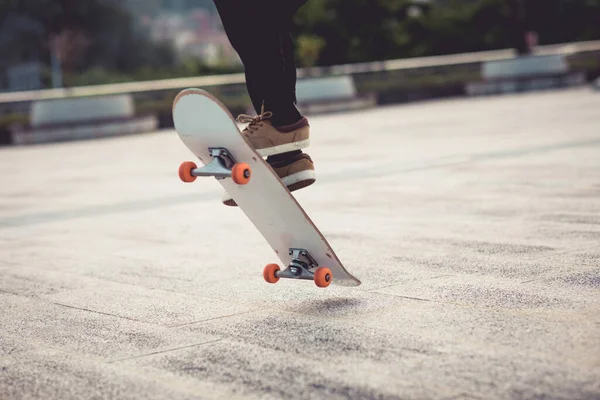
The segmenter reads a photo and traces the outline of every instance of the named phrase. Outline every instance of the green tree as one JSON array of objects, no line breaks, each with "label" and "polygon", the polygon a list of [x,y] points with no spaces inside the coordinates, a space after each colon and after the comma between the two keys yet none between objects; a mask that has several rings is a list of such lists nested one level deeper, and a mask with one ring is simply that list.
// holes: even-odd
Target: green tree
[{"label": "green tree", "polygon": [[325,45],[325,40],[319,36],[313,35],[306,35],[306,34],[299,37],[297,41],[297,52],[299,60],[298,65],[304,67],[309,67],[314,66],[319,58],[321,52]]},{"label": "green tree", "polygon": [[[600,39],[600,0],[470,0],[434,0],[426,4],[412,0],[311,0],[298,11],[294,19],[298,41],[302,43],[302,37],[318,37],[325,43],[315,64],[322,65],[435,55],[516,47],[523,42],[524,33],[529,30],[537,31],[541,44]],[[298,57],[301,63],[303,47],[299,46]],[[421,9],[420,13],[414,13],[416,7]]]},{"label": "green tree", "polygon": [[[49,64],[49,54],[53,45],[57,46],[65,73],[76,73],[89,69],[95,69],[96,73],[101,69],[118,71],[129,74],[144,65],[164,66],[174,64],[174,54],[169,46],[152,43],[144,36],[135,32],[131,14],[116,1],[98,0],[0,0],[0,15],[6,15],[3,26],[9,21],[13,21],[8,36],[17,36],[21,54],[16,61],[26,61],[27,55],[36,54],[43,61]],[[0,33],[0,53],[11,51],[10,47]],[[37,26],[36,36],[32,39],[33,33],[25,34],[25,20],[30,25]]]}]

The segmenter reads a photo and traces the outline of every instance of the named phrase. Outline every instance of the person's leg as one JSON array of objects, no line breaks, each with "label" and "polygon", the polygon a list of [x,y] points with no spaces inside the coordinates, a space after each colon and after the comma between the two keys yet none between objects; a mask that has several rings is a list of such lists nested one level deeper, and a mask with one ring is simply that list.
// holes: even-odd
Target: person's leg
[{"label": "person's leg", "polygon": [[273,84],[270,92],[266,93],[265,104],[265,110],[272,111],[273,115],[272,122],[274,126],[284,126],[293,124],[301,120],[302,116],[296,106],[296,68],[294,54],[294,44],[290,33],[283,24],[279,29],[277,33],[279,52],[279,66],[280,70],[276,80],[277,84]]},{"label": "person's leg", "polygon": [[214,0],[215,4],[232,47],[236,50],[243,64],[246,77],[246,86],[255,111],[260,114],[264,106],[264,111],[271,111],[273,115],[271,120],[274,126],[289,125],[301,120],[301,116],[295,106],[296,69],[293,54],[293,42],[289,32],[291,24],[291,10],[282,8],[281,1],[265,0],[250,1],[246,0]]},{"label": "person's leg", "polygon": [[[278,77],[278,85],[273,85],[273,91],[266,100],[266,109],[272,110],[274,115],[272,123],[276,126],[282,126],[294,124],[299,121],[302,117],[296,106],[296,84],[297,80],[295,56],[294,53],[295,47],[293,39],[291,34],[293,10],[282,8],[277,13],[281,16],[277,25],[277,33],[279,56],[281,73]],[[286,5],[287,1],[275,0],[280,7],[282,4]]]},{"label": "person's leg", "polygon": [[[307,123],[299,111],[296,106],[296,86],[297,78],[293,39],[287,26],[283,25],[279,31],[280,44],[282,61],[283,75],[280,89],[282,93],[275,96],[275,100],[272,106],[267,106],[267,109],[274,109],[273,125],[284,129],[300,122],[300,124]],[[274,166],[286,160],[293,160],[298,158],[294,156],[297,156],[302,153],[302,149],[273,155],[267,157],[267,161]],[[276,108],[279,103],[279,109]]]},{"label": "person's leg", "polygon": [[[231,44],[238,54],[244,66],[247,89],[253,106],[259,116],[249,123],[244,132],[259,154],[267,156],[267,161],[291,192],[310,185],[315,182],[313,161],[300,150],[308,145],[309,129],[308,120],[301,115],[296,107],[296,67],[294,57],[294,45],[290,31],[293,13],[307,0],[294,0],[288,3],[277,0],[214,0]],[[223,200],[225,205],[236,206],[235,202],[226,193]]]},{"label": "person's leg", "polygon": [[285,90],[291,93],[294,105],[297,101],[296,96],[296,85],[297,79],[295,54],[295,45],[292,36],[292,17],[301,6],[305,4],[308,0],[288,0],[284,1],[278,0],[274,0],[276,4],[283,8],[281,9],[280,14],[284,16],[281,21],[281,25],[279,29],[284,69],[285,69]]},{"label": "person's leg", "polygon": [[252,6],[254,2],[243,0],[213,0],[219,14],[225,32],[231,45],[238,55],[244,66],[247,89],[254,107],[259,113],[261,103],[259,94],[260,90],[259,80],[254,79],[256,68],[252,68],[254,63],[252,52],[260,38],[257,31],[253,28],[257,21],[256,10]]}]

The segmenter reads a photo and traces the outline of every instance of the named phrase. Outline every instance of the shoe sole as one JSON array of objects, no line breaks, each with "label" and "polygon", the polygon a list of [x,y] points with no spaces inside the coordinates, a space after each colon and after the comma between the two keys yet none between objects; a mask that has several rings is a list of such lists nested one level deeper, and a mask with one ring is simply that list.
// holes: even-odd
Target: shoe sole
[{"label": "shoe sole", "polygon": [[267,148],[260,149],[256,149],[257,153],[262,157],[265,157],[284,153],[293,151],[298,150],[309,147],[310,143],[310,138],[307,139],[291,143],[274,146]]},{"label": "shoe sole", "polygon": [[[287,188],[291,192],[304,188],[313,184],[316,180],[314,171],[310,170],[302,171],[284,178],[283,181]],[[228,198],[223,200],[223,204],[227,206],[237,206],[236,202],[232,198]]]}]

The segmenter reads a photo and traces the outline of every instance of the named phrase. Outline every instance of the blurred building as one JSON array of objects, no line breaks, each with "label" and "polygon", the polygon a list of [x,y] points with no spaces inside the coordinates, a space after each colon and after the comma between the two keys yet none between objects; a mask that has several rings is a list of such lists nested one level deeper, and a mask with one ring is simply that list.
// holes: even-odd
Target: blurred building
[{"label": "blurred building", "polygon": [[231,46],[224,31],[218,14],[202,8],[197,8],[185,13],[169,10],[161,10],[155,17],[143,16],[140,20],[149,33],[152,40],[159,42],[170,42],[176,50],[178,57],[181,61],[191,58],[197,59],[209,65],[223,64],[228,65],[240,64],[239,58]]}]

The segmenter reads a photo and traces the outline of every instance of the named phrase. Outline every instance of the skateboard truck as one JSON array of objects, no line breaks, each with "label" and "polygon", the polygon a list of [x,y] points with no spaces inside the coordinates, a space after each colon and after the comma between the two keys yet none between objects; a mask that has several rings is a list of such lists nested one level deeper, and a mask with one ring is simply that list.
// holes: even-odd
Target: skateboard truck
[{"label": "skateboard truck", "polygon": [[281,271],[277,264],[270,264],[265,267],[263,274],[266,281],[270,283],[275,283],[281,278],[299,279],[308,280],[313,280],[318,287],[328,287],[332,280],[332,275],[330,269],[323,267],[319,267],[318,263],[310,254],[307,250],[298,248],[290,248],[289,253],[293,259],[285,270]]},{"label": "skateboard truck", "polygon": [[237,163],[232,155],[227,149],[218,147],[208,147],[209,155],[213,158],[210,162],[199,169],[194,162],[187,161],[182,163],[179,168],[179,177],[184,182],[193,182],[198,176],[214,176],[218,181],[230,177],[237,184],[244,185],[249,182],[251,175],[251,170],[248,164],[244,163]]}]

